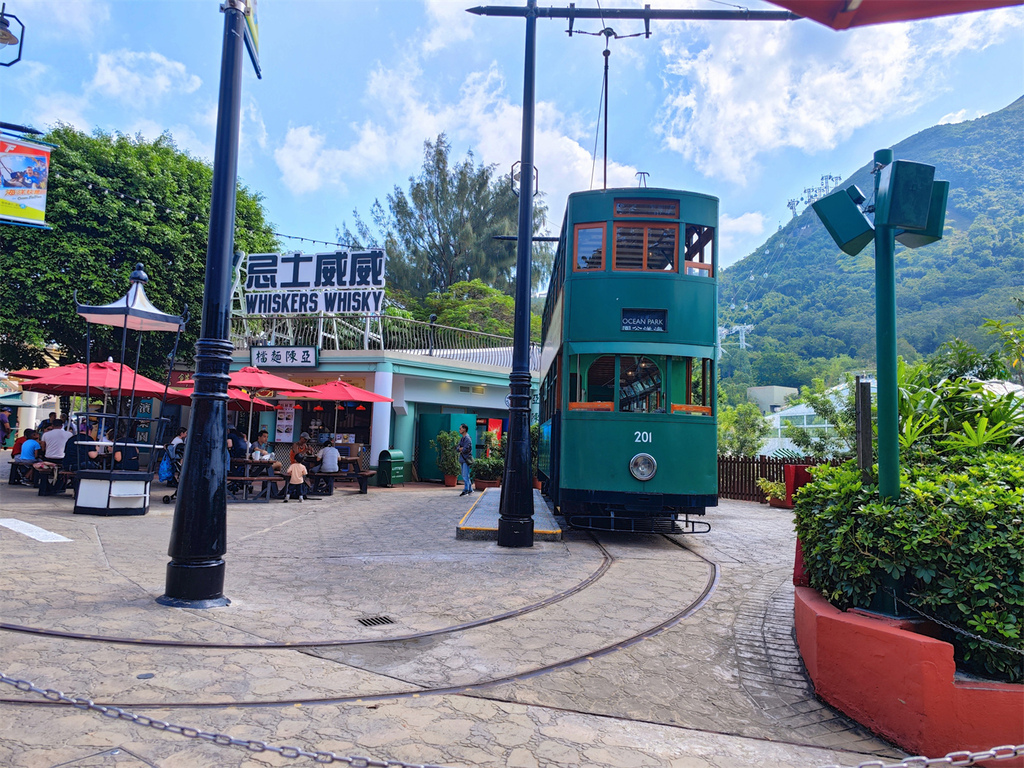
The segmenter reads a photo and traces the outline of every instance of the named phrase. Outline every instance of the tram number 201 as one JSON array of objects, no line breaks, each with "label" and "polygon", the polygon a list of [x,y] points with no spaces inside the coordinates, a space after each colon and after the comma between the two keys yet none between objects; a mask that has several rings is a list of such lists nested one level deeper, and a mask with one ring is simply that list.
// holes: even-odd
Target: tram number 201
[{"label": "tram number 201", "polygon": [[653,433],[649,431],[635,431],[635,443],[653,443]]}]

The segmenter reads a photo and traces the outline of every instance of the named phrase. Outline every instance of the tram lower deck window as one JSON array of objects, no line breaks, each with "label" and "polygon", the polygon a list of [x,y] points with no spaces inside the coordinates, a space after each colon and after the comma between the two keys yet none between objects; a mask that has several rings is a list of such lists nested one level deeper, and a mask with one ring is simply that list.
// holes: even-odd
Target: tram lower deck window
[{"label": "tram lower deck window", "polygon": [[654,355],[605,355],[585,354],[566,357],[568,373],[568,411],[611,411],[636,414],[670,413],[709,416],[713,415],[713,361],[709,358],[673,357]]}]

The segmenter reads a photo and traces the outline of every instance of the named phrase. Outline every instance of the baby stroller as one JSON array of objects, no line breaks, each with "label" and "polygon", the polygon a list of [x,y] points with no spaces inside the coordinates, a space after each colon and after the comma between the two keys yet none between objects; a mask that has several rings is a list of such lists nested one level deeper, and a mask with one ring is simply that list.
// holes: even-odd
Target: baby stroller
[{"label": "baby stroller", "polygon": [[159,479],[170,487],[175,489],[172,494],[163,496],[163,503],[169,504],[176,500],[177,491],[176,490],[180,479],[181,465],[181,461],[180,452],[181,444],[177,445],[169,445],[165,447],[165,455],[160,466]]}]

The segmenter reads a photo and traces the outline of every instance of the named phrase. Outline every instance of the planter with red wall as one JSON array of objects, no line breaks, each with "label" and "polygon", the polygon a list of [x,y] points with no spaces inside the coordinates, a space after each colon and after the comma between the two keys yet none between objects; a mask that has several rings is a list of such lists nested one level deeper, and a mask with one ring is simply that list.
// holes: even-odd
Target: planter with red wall
[{"label": "planter with red wall", "polygon": [[[911,753],[934,757],[961,750],[982,751],[999,745],[1024,744],[1024,685],[954,679],[955,669],[953,647],[947,642],[906,630],[907,623],[837,610],[812,588],[796,586],[795,621],[798,645],[818,696],[863,725]],[[1024,768],[1024,757],[998,762],[1000,766]]]}]

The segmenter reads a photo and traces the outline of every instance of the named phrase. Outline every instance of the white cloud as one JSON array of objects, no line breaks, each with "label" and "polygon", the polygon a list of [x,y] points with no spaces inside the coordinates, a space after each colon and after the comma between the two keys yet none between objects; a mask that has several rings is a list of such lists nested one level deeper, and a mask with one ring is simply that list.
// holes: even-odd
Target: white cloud
[{"label": "white cloud", "polygon": [[212,163],[214,152],[213,133],[205,131],[197,132],[192,126],[184,124],[165,125],[153,120],[143,118],[134,122],[126,133],[133,136],[140,133],[147,141],[153,141],[165,132],[170,133],[178,149],[186,151],[193,157]]},{"label": "white cloud", "polygon": [[725,268],[747,255],[749,243],[759,243],[766,228],[767,217],[759,211],[744,213],[737,217],[733,217],[726,213],[721,214],[719,222],[718,242],[719,250],[719,268]]},{"label": "white cloud", "polygon": [[473,35],[475,17],[467,12],[465,0],[425,0],[426,12],[431,25],[422,46],[423,53],[433,53],[451,45],[471,39]]},{"label": "white cloud", "polygon": [[178,92],[188,94],[197,91],[203,82],[199,77],[189,74],[184,64],[169,59],[158,53],[135,52],[122,49],[111,53],[104,53],[99,55],[95,74],[87,86],[87,91],[136,105],[153,102],[166,94]]},{"label": "white cloud", "polygon": [[[521,155],[522,107],[510,101],[505,82],[496,66],[466,76],[456,101],[448,103],[430,103],[423,95],[420,69],[409,61],[394,69],[377,68],[370,77],[364,101],[382,116],[351,127],[356,137],[346,148],[330,147],[325,133],[310,125],[290,126],[282,145],[273,152],[285,186],[296,195],[331,185],[344,188],[346,180],[371,178],[379,175],[415,174],[420,167],[424,141],[444,132],[453,143],[453,155],[463,156],[465,147],[472,148],[476,161],[497,166],[497,173],[506,174]],[[535,163],[539,170],[541,191],[553,206],[549,213],[549,226],[557,228],[560,224],[563,203],[568,193],[590,188],[593,170],[595,186],[601,186],[602,166],[593,167],[593,155],[583,144],[591,142],[593,126],[585,125],[576,116],[564,114],[551,103],[541,101],[536,106]],[[609,186],[636,186],[636,168],[611,161],[608,169]]]},{"label": "white cloud", "polygon": [[56,92],[37,96],[32,111],[32,120],[36,127],[48,129],[59,123],[69,124],[79,130],[88,132],[93,126],[92,122],[86,119],[85,112],[91,106],[89,99],[83,96],[70,94],[63,92]]},{"label": "white cloud", "polygon": [[665,60],[663,80],[667,93],[659,118],[659,128],[666,146],[694,163],[701,173],[743,185],[757,175],[759,155],[792,147],[808,154],[831,149],[867,124],[909,112],[942,91],[944,72],[957,51],[985,48],[1021,28],[1024,16],[1012,10],[997,14],[974,14],[908,24],[881,25],[837,33],[797,23],[705,24],[672,29],[660,52]]},{"label": "white cloud", "polygon": [[949,113],[941,117],[938,121],[938,125],[949,124],[953,124],[958,123],[981,116],[979,112],[975,112],[970,118],[968,115],[968,111],[966,108],[957,111]]},{"label": "white cloud", "polygon": [[17,11],[12,4],[8,11],[16,13],[33,35],[39,34],[46,38],[67,39],[91,39],[110,19],[110,4],[104,0],[34,0],[17,0]]}]

